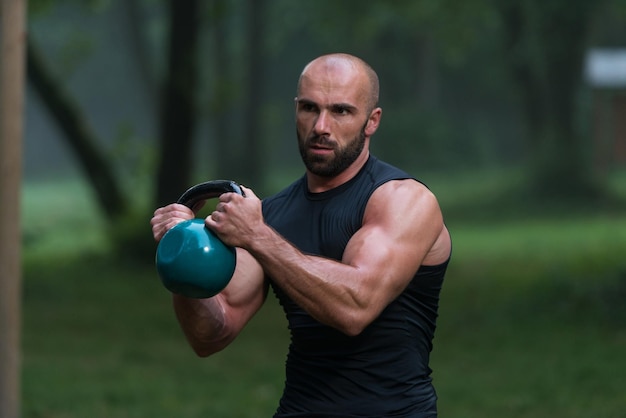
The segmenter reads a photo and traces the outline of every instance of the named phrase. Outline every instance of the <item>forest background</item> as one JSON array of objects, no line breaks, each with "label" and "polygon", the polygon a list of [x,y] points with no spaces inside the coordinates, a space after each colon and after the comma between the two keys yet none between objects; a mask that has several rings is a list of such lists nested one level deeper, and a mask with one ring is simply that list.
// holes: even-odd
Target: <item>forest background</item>
[{"label": "forest background", "polygon": [[298,74],[307,62],[325,52],[348,52],[366,59],[380,74],[383,122],[372,143],[374,154],[414,174],[435,190],[455,240],[455,256],[444,292],[433,361],[442,412],[451,417],[494,416],[618,416],[626,407],[619,394],[626,375],[626,364],[619,354],[625,347],[626,266],[622,255],[626,247],[626,68],[626,4],[618,0],[587,1],[577,0],[359,1],[199,0],[30,0],[28,18],[28,79],[24,151],[23,222],[24,268],[24,417],[112,416],[269,416],[280,394],[287,333],[274,300],[234,346],[210,360],[194,359],[177,329],[165,290],[160,287],[153,268],[154,250],[148,221],[155,207],[174,200],[191,185],[208,179],[229,178],[252,187],[261,197],[273,193],[303,173],[294,136],[293,100]]}]

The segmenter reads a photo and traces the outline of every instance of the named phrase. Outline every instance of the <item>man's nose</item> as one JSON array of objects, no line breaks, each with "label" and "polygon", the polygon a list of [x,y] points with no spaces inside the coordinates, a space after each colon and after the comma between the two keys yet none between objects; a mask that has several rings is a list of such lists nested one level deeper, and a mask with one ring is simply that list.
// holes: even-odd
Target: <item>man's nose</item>
[{"label": "man's nose", "polygon": [[330,134],[330,116],[327,111],[322,110],[317,117],[314,127],[314,132],[318,135],[325,135]]}]

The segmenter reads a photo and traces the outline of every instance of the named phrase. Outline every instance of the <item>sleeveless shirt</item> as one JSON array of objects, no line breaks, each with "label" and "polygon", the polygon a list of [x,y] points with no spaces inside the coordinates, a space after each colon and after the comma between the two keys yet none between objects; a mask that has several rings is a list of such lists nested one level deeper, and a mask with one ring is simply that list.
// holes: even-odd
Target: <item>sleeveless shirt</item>
[{"label": "sleeveless shirt", "polygon": [[[291,340],[286,362],[286,377],[284,391],[274,418],[302,417],[436,417],[436,393],[430,377],[429,359],[435,330],[440,291],[448,262],[435,266],[421,266],[408,286],[361,334],[351,337],[315,320],[302,309],[269,277],[270,283],[287,317]],[[371,156],[357,175],[349,181],[331,190],[320,193],[309,193],[305,175],[277,194],[262,201],[265,222],[304,253],[341,261],[344,249],[352,236],[361,226],[367,202],[376,188],[391,180],[415,179],[403,171]]]}]

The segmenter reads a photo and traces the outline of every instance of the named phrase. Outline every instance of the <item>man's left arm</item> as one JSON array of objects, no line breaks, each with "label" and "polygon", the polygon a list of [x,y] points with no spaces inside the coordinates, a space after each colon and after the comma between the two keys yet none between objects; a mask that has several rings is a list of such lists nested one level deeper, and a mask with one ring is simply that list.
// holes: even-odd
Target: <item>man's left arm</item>
[{"label": "man's left arm", "polygon": [[245,188],[246,198],[233,194],[223,195],[207,223],[226,243],[246,249],[261,265],[266,273],[300,306],[317,320],[335,328],[348,335],[357,335],[379,315],[385,307],[403,291],[423,263],[435,264],[439,257],[444,262],[450,251],[441,251],[441,247],[449,246],[449,239],[436,198],[425,186],[413,180],[399,180],[385,183],[373,193],[367,205],[362,226],[348,242],[341,262],[303,253],[263,222],[260,202],[251,190]]}]

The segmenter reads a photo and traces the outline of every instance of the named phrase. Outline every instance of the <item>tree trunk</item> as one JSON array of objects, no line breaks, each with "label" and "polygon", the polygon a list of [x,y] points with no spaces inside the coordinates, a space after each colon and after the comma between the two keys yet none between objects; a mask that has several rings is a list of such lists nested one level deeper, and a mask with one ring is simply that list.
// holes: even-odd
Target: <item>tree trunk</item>
[{"label": "tree trunk", "polygon": [[196,122],[197,61],[198,25],[197,19],[199,6],[198,0],[169,0],[170,31],[167,72],[161,106],[161,136],[160,159],[157,176],[156,206],[161,206],[174,201],[190,186],[193,163],[192,155],[193,139]]},{"label": "tree trunk", "polygon": [[263,184],[263,168],[262,141],[264,137],[264,128],[262,122],[262,108],[264,94],[265,76],[264,29],[266,4],[266,0],[248,0],[248,42],[248,66],[246,70],[246,91],[244,107],[245,122],[244,141],[244,151],[240,157],[241,171],[240,181],[260,189]]},{"label": "tree trunk", "polygon": [[21,360],[20,349],[21,327],[21,241],[20,218],[20,196],[22,149],[24,89],[24,53],[26,2],[19,0],[3,0],[0,4],[0,51],[2,55],[2,63],[0,70],[0,308],[0,416],[4,418],[16,418],[20,416]]},{"label": "tree trunk", "polygon": [[124,198],[120,187],[115,177],[113,168],[99,148],[95,135],[90,129],[81,113],[80,109],[63,89],[60,83],[55,80],[32,40],[28,40],[27,57],[28,78],[57,123],[63,132],[84,171],[94,190],[101,208],[109,220],[114,220],[125,214],[128,205]]},{"label": "tree trunk", "polygon": [[215,100],[211,107],[211,117],[216,138],[213,157],[217,159],[215,172],[217,177],[241,182],[240,175],[241,162],[238,158],[241,148],[240,134],[232,126],[232,114],[238,115],[238,112],[233,112],[234,96],[236,95],[233,89],[235,85],[234,78],[234,70],[227,41],[229,37],[227,26],[227,17],[230,12],[228,0],[213,0],[212,25],[215,50],[213,66],[215,72],[214,77],[213,91]]}]

